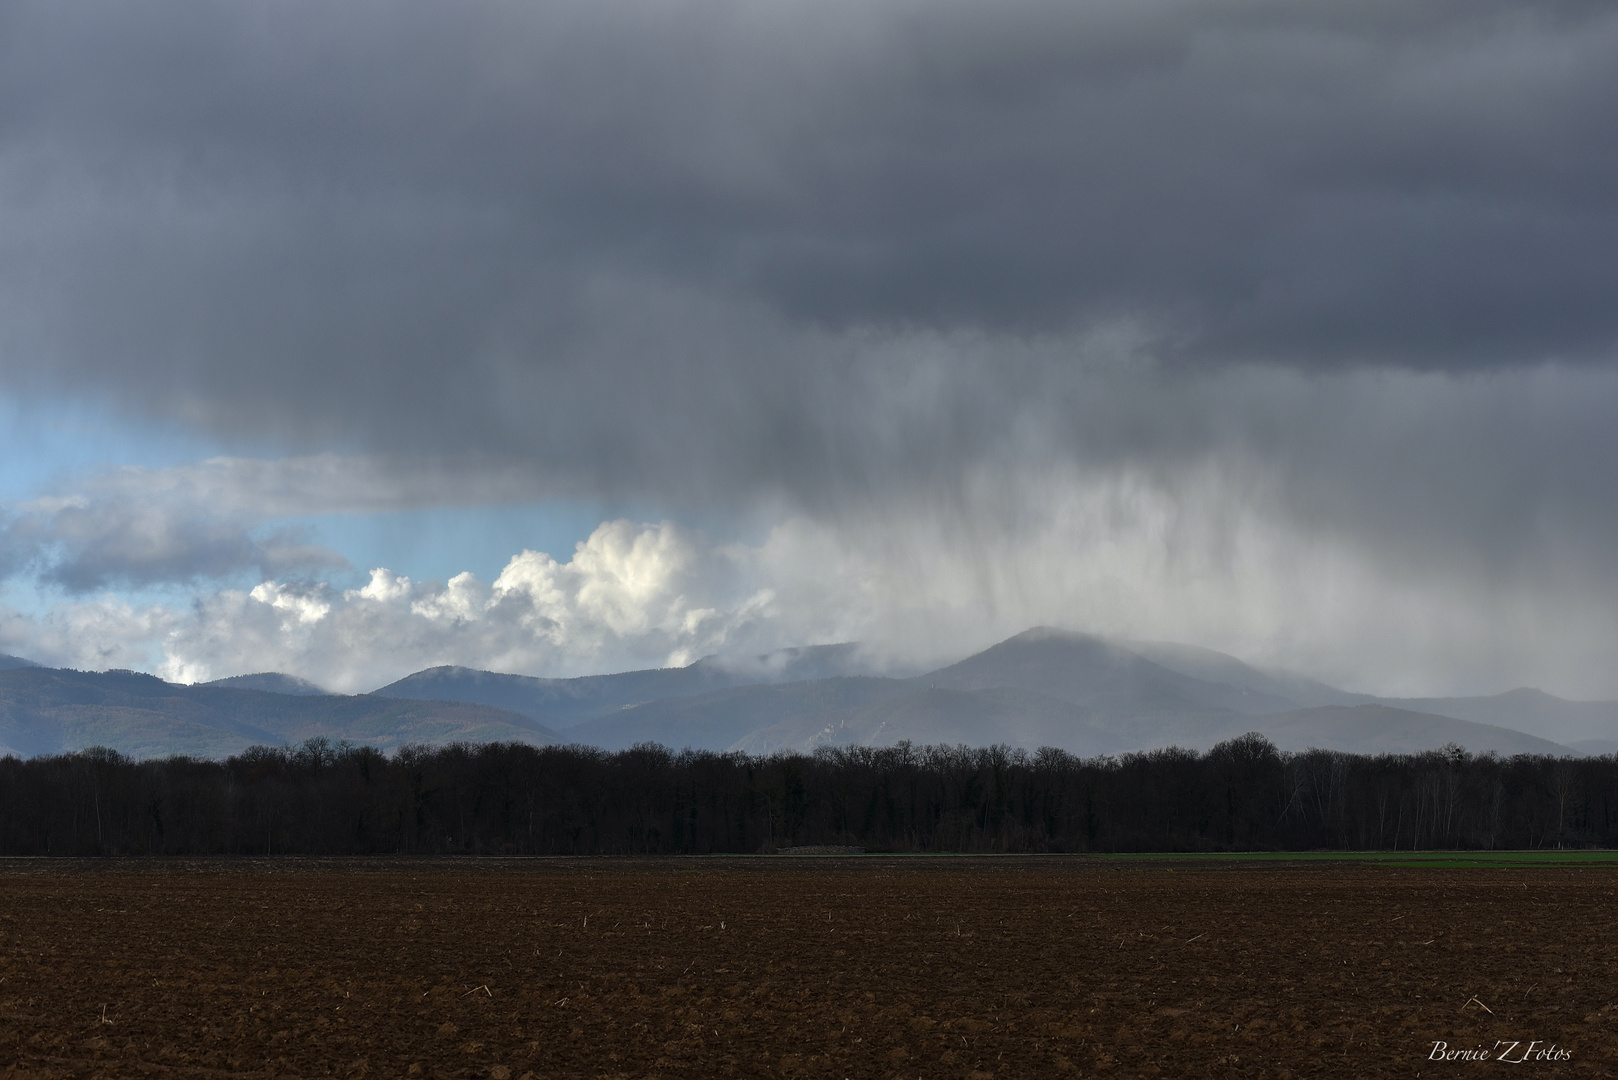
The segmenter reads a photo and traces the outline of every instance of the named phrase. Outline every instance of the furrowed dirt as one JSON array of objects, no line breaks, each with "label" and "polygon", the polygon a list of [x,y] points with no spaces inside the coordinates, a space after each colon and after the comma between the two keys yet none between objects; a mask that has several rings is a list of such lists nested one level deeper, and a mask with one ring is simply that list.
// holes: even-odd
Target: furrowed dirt
[{"label": "furrowed dirt", "polygon": [[[1089,859],[857,858],[452,862],[0,862],[0,1076],[270,1075],[532,1077],[930,1077],[1618,1075],[1618,869],[1426,869],[1356,865],[1124,865]],[[1435,1042],[1452,1051],[1489,1051],[1490,1061],[1433,1061]]]}]

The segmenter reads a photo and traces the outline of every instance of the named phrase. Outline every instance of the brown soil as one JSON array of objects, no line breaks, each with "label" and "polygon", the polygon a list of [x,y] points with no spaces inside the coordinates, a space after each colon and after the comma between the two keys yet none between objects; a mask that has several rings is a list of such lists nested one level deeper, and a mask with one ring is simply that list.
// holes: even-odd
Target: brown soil
[{"label": "brown soil", "polygon": [[557,1077],[736,1076],[913,1077],[1489,1075],[1512,1071],[1501,1064],[1431,1062],[1435,1040],[1461,1050],[1513,1041],[1571,1052],[1571,1060],[1514,1066],[1531,1076],[1618,1074],[1618,869],[1477,870],[1222,864],[1115,868],[1101,859],[853,858],[660,861],[0,863],[0,1076],[268,1075]]}]

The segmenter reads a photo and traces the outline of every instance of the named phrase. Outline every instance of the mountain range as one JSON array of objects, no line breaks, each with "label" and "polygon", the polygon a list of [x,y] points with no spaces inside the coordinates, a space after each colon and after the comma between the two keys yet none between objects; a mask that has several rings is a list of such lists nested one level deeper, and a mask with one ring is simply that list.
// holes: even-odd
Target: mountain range
[{"label": "mountain range", "polygon": [[740,660],[707,658],[689,666],[566,679],[537,678],[456,667],[429,668],[365,695],[336,695],[289,675],[262,672],[187,687],[131,672],[88,673],[44,668],[13,657],[0,657],[0,754],[35,755],[101,745],[142,757],[179,753],[218,758],[255,744],[286,745],[317,735],[390,749],[409,743],[506,741],[582,743],[613,751],[649,741],[677,748],[768,753],[841,745],[937,744],[1055,746],[1080,755],[1116,754],[1171,745],[1201,750],[1246,731],[1259,731],[1287,751],[1315,747],[1361,753],[1412,752],[1457,743],[1474,752],[1568,754],[1618,751],[1618,702],[1572,702],[1526,688],[1491,697],[1390,699],[1352,693],[1288,673],[1263,671],[1225,654],[1186,645],[1115,640],[1037,627],[943,668],[905,677],[879,673],[852,644],[803,647]]},{"label": "mountain range", "polygon": [[406,743],[513,741],[547,744],[559,741],[555,733],[517,713],[464,702],[420,702],[363,695],[271,691],[220,684],[180,685],[128,670],[94,673],[20,665],[0,671],[0,755],[34,756],[104,746],[139,758],[178,755],[216,758],[236,754],[254,745],[289,745],[314,737],[345,739],[388,751]]}]

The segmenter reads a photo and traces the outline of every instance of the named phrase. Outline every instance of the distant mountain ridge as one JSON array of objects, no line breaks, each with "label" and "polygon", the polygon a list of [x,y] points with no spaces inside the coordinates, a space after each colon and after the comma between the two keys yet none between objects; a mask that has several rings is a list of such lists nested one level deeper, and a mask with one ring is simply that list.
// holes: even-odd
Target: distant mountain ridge
[{"label": "distant mountain ridge", "polygon": [[1314,748],[1364,753],[1369,745],[1378,753],[1414,753],[1456,743],[1473,752],[1492,752],[1507,756],[1524,753],[1575,757],[1577,752],[1564,745],[1507,728],[1436,714],[1415,712],[1375,703],[1341,706],[1319,706],[1265,719],[1256,727],[1282,750],[1300,751]]},{"label": "distant mountain ridge", "polygon": [[1302,707],[1367,703],[1374,700],[1371,696],[1343,691],[1318,681],[1293,674],[1262,671],[1226,654],[1201,647],[1154,641],[1123,641],[1120,645],[1143,657],[1183,675],[1293,702]]},{"label": "distant mountain ridge", "polygon": [[1530,689],[1481,698],[1379,699],[1286,673],[1264,671],[1212,650],[1161,642],[1122,641],[1038,626],[945,667],[901,679],[876,673],[856,644],[813,646],[742,658],[707,658],[689,666],[555,680],[446,666],[419,671],[367,695],[333,695],[295,676],[269,672],[182,686],[131,672],[82,673],[0,662],[0,753],[39,754],[102,744],[140,757],[178,753],[218,757],[257,743],[279,745],[319,735],[391,749],[407,742],[493,741],[574,742],[615,750],[645,742],[715,751],[809,752],[823,746],[951,743],[1058,747],[1085,757],[1175,745],[1199,750],[1248,731],[1262,732],[1283,749],[1321,748],[1361,753],[1409,752],[1457,743],[1477,753],[1611,753],[1618,748],[1618,702],[1570,702]]},{"label": "distant mountain ridge", "polygon": [[1520,688],[1500,694],[1483,697],[1419,698],[1411,699],[1377,699],[1391,706],[1441,714],[1476,722],[1530,730],[1560,742],[1618,740],[1618,702],[1591,702],[1569,701],[1539,690]]},{"label": "distant mountain ridge", "polygon": [[0,755],[36,756],[102,746],[138,757],[181,755],[219,758],[258,745],[287,745],[314,737],[340,738],[390,751],[406,743],[513,741],[549,744],[559,741],[555,733],[522,715],[469,703],[400,701],[363,696],[289,694],[222,686],[170,684],[153,676],[129,672],[84,672],[36,667],[0,671]]},{"label": "distant mountain ridge", "polygon": [[633,705],[565,730],[566,738],[616,751],[641,742],[659,742],[676,747],[721,750],[733,749],[759,729],[806,718],[817,724],[827,715],[883,699],[903,691],[902,682],[866,675],[777,684],[753,684]]},{"label": "distant mountain ridge", "polygon": [[732,687],[629,705],[568,728],[565,737],[612,750],[647,741],[697,749],[766,753],[846,744],[887,745],[906,739],[918,743],[1002,743],[1029,748],[1050,745],[1088,756],[1176,745],[1200,750],[1249,730],[1260,731],[1288,749],[1304,741],[1323,748],[1368,753],[1433,749],[1454,741],[1477,752],[1569,754],[1568,747],[1499,725],[1390,706],[1310,680],[1266,673],[1213,651],[1156,643],[1126,643],[1042,627],[1029,630],[966,659],[911,679],[864,677]]},{"label": "distant mountain ridge", "polygon": [[978,690],[1006,687],[1030,691],[1088,707],[1103,714],[1149,715],[1154,713],[1228,711],[1249,715],[1263,715],[1297,707],[1297,702],[1276,695],[1182,674],[1119,644],[1096,636],[1035,627],[963,660],[913,680],[922,685],[964,690]]},{"label": "distant mountain ridge", "polygon": [[489,705],[517,712],[560,731],[618,710],[653,701],[690,697],[736,686],[800,681],[865,673],[854,644],[836,644],[780,650],[763,656],[734,659],[705,658],[689,666],[560,679],[501,674],[454,666],[436,667],[420,671],[372,692],[379,697],[462,701]]}]

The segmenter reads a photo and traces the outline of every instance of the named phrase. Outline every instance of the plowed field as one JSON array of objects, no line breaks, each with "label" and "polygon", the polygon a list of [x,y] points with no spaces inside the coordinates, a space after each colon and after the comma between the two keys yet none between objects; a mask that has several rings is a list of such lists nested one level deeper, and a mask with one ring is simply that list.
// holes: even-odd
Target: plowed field
[{"label": "plowed field", "polygon": [[[760,1076],[873,1077],[1618,1075],[1618,870],[1598,868],[1425,869],[1371,865],[1125,864],[1085,858],[1007,859],[850,857],[667,861],[0,863],[0,1076],[271,1075],[537,1077]],[[1453,1050],[1560,1052],[1570,1058],[1442,1064],[1430,1059],[1439,1040]]]}]

